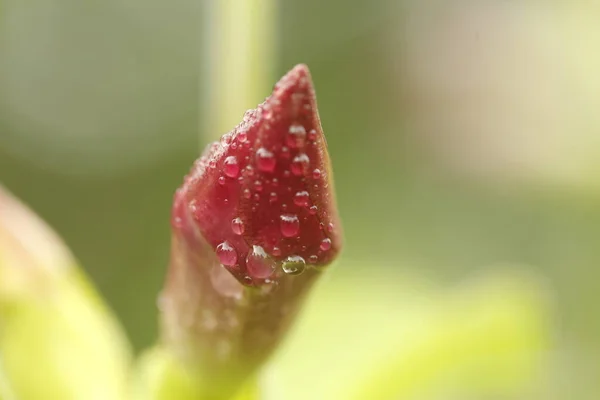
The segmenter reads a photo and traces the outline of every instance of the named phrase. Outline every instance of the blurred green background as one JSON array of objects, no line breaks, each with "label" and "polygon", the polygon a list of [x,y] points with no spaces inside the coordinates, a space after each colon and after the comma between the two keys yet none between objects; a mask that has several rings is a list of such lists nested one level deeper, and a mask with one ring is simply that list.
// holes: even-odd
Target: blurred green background
[{"label": "blurred green background", "polygon": [[[572,398],[596,398],[600,373],[600,245],[600,2],[522,1],[450,1],[280,0],[277,25],[277,63],[272,82],[298,62],[308,63],[316,85],[321,116],[334,166],[338,201],[346,234],[346,247],[335,274],[377,274],[392,282],[409,272],[438,282],[441,288],[450,287],[483,269],[494,271],[507,264],[520,265],[546,288],[555,311],[553,359],[568,393],[582,393]],[[64,238],[122,320],[137,350],[148,346],[156,339],[156,300],[168,263],[170,202],[173,193],[201,149],[197,133],[206,105],[206,45],[211,39],[203,2],[188,0],[3,1],[0,10],[0,181],[41,215]],[[206,139],[225,132],[200,132]]]}]

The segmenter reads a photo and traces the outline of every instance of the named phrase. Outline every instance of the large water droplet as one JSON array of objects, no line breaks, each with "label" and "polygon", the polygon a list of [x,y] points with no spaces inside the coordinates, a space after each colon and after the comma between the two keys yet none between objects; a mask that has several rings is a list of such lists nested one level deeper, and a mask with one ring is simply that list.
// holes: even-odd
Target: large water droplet
[{"label": "large water droplet", "polygon": [[226,241],[219,244],[216,249],[216,253],[219,259],[221,264],[225,266],[234,266],[237,262],[237,254],[234,248]]},{"label": "large water droplet", "polygon": [[242,219],[238,217],[234,219],[233,219],[231,223],[231,227],[234,234],[238,235],[242,235],[244,232],[245,228]]},{"label": "large water droplet", "polygon": [[332,244],[331,239],[327,238],[323,239],[320,245],[320,249],[323,251],[326,251],[330,249]]},{"label": "large water droplet", "polygon": [[262,147],[257,150],[256,155],[256,161],[258,169],[264,172],[274,172],[276,164],[276,159],[273,153]]},{"label": "large water droplet", "polygon": [[306,137],[306,129],[301,125],[297,123],[290,125],[289,131],[287,137],[286,144],[291,148],[298,148],[304,146],[305,141]]},{"label": "large water droplet", "polygon": [[292,161],[291,166],[291,170],[294,175],[299,176],[303,175],[307,172],[306,171],[308,168],[310,160],[308,156],[306,154],[302,153],[296,156]]},{"label": "large water droplet", "polygon": [[283,271],[287,274],[292,275],[299,275],[304,271],[306,264],[305,260],[300,256],[290,256],[283,262],[282,267]]},{"label": "large water droplet", "polygon": [[247,270],[254,278],[263,279],[267,278],[272,275],[275,269],[276,265],[275,261],[269,257],[261,246],[254,245],[252,251],[248,255],[246,261]]},{"label": "large water droplet", "polygon": [[300,191],[295,194],[294,199],[294,204],[300,207],[305,207],[308,205],[309,201],[309,193],[306,191]]},{"label": "large water droplet", "polygon": [[228,177],[233,178],[237,177],[239,173],[240,169],[237,159],[235,156],[230,156],[225,159],[224,164],[224,172]]},{"label": "large water droplet", "polygon": [[298,235],[300,225],[298,217],[296,215],[288,214],[282,214],[280,217],[280,226],[282,235],[289,238],[294,237]]}]

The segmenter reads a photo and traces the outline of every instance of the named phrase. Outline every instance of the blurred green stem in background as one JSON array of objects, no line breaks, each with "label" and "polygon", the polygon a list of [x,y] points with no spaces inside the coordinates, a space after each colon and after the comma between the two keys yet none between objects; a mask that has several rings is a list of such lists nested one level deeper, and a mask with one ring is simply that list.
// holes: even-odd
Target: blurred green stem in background
[{"label": "blurred green stem in background", "polygon": [[207,66],[207,73],[201,77],[201,94],[206,100],[200,102],[202,108],[199,113],[200,119],[199,123],[201,147],[208,141],[217,139],[224,133],[236,126],[245,110],[255,106],[267,95],[272,81],[276,55],[276,20],[277,4],[276,0],[232,0],[226,1],[214,0],[206,3],[206,26],[208,30],[205,34],[207,53],[199,62]]}]

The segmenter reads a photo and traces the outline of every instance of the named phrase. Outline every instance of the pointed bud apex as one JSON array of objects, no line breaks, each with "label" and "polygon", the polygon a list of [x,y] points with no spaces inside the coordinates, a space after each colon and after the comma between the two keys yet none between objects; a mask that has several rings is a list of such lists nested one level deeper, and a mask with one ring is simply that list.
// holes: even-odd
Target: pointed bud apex
[{"label": "pointed bud apex", "polygon": [[273,269],[274,273],[267,276],[262,268],[257,275],[251,265],[253,248],[260,247],[268,256],[269,262],[280,267],[289,256],[304,259],[308,267],[325,265],[331,262],[339,252],[341,244],[341,233],[333,191],[331,169],[325,138],[320,123],[314,90],[308,69],[305,65],[298,65],[276,84],[272,95],[256,109],[247,111],[241,124],[209,147],[188,176],[175,198],[172,221],[175,230],[183,233],[192,245],[202,238],[212,247],[225,267],[243,284],[257,286],[287,271],[283,268]]},{"label": "pointed bud apex", "polygon": [[173,239],[170,272],[161,302],[166,339],[185,359],[202,359],[204,369],[217,376],[220,364],[230,383],[236,373],[242,376],[264,360],[282,336],[301,300],[319,272],[316,268],[329,264],[339,253],[342,242],[341,229],[333,191],[333,178],[326,142],[319,119],[314,89],[308,69],[305,65],[298,65],[277,83],[271,96],[256,109],[247,111],[240,125],[207,148],[175,195],[172,217]]}]

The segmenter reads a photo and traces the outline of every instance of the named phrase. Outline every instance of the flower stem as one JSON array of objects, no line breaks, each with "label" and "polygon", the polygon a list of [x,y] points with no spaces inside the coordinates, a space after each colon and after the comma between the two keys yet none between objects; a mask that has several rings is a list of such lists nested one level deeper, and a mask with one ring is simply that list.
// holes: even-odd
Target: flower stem
[{"label": "flower stem", "polygon": [[277,0],[213,0],[206,3],[205,23],[207,28],[206,35],[206,59],[201,61],[207,66],[207,71],[203,76],[201,93],[206,93],[202,106],[199,128],[202,147],[208,141],[217,139],[232,127],[236,125],[244,111],[256,104],[269,93],[270,84],[273,80],[273,72],[276,54],[276,43],[275,39]]}]

